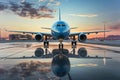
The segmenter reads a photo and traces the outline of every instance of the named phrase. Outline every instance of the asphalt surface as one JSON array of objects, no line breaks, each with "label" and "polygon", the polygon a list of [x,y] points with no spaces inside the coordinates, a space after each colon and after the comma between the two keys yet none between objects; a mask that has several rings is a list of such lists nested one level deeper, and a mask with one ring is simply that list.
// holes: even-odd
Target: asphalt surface
[{"label": "asphalt surface", "polygon": [[[11,43],[0,43],[0,78],[1,76],[0,80],[51,80],[49,79],[55,80],[59,80],[59,78],[54,75],[51,70],[51,64],[52,58],[47,58],[41,59],[43,58],[31,59],[8,59],[6,58],[15,57],[29,56],[28,57],[34,56],[35,49],[40,47],[43,48],[43,43],[33,42],[13,42]],[[77,54],[77,50],[82,47],[84,47],[87,51],[87,55],[91,57],[110,57],[113,59],[104,59],[106,58],[100,59],[93,59],[75,58],[69,58],[71,65],[70,75],[72,80],[120,80],[120,58],[120,47],[116,46],[102,45],[83,43],[78,43],[76,50],[76,54]],[[51,42],[49,48],[50,53],[53,49],[59,48],[58,47],[58,43]],[[72,51],[71,46],[71,44],[67,42],[64,42],[64,48],[69,50],[70,53]],[[63,80],[69,80],[67,74],[66,76],[61,78]],[[32,66],[34,67],[31,67]]]}]

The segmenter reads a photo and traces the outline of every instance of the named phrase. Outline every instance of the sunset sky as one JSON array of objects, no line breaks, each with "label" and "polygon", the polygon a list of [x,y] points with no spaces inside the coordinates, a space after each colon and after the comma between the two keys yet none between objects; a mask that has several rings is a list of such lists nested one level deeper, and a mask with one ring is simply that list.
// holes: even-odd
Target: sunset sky
[{"label": "sunset sky", "polygon": [[[70,27],[78,27],[78,29],[77,30],[73,30],[70,32],[75,32],[92,31],[101,30],[105,29],[102,27],[104,26],[103,22],[105,22],[106,26],[106,28],[109,30],[113,30],[110,32],[106,34],[109,35],[119,35],[120,33],[120,0],[0,0],[0,28],[5,28],[11,30],[33,31],[41,32],[45,32],[47,31],[40,28],[43,27],[51,27],[55,21],[56,22],[58,19],[58,10],[60,7],[62,15],[62,20],[68,23]],[[6,33],[1,35],[3,36],[7,36],[7,32],[3,31],[1,32]],[[89,35],[89,37],[95,37],[94,33],[93,35]],[[103,34],[97,34],[97,36],[103,36]]]}]

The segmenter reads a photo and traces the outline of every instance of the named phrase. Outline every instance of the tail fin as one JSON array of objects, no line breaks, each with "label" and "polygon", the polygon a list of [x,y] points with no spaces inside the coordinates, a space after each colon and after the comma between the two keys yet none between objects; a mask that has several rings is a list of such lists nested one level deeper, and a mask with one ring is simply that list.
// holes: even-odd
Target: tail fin
[{"label": "tail fin", "polygon": [[59,21],[61,21],[61,16],[60,7],[59,10]]}]

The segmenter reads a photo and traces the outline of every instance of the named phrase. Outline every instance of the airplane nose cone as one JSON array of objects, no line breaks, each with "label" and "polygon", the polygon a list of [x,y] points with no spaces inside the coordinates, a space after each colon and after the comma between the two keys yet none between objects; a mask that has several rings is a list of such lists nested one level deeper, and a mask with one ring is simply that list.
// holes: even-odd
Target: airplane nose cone
[{"label": "airplane nose cone", "polygon": [[59,77],[62,77],[68,74],[70,70],[70,62],[68,58],[68,57],[63,54],[59,54],[55,56],[52,61],[52,70],[55,75]]},{"label": "airplane nose cone", "polygon": [[62,39],[67,38],[65,37],[69,35],[67,31],[63,30],[61,30],[60,32],[59,30],[58,38]]}]

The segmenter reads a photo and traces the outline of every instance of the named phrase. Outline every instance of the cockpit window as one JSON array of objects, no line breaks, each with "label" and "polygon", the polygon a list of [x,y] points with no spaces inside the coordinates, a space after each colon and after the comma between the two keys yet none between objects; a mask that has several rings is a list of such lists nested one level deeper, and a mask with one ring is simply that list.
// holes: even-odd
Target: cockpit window
[{"label": "cockpit window", "polygon": [[61,26],[62,27],[66,25],[64,24],[58,24],[56,25],[60,27]]},{"label": "cockpit window", "polygon": [[60,26],[60,24],[57,24],[57,26]]},{"label": "cockpit window", "polygon": [[65,24],[62,24],[62,26],[65,26]]}]

